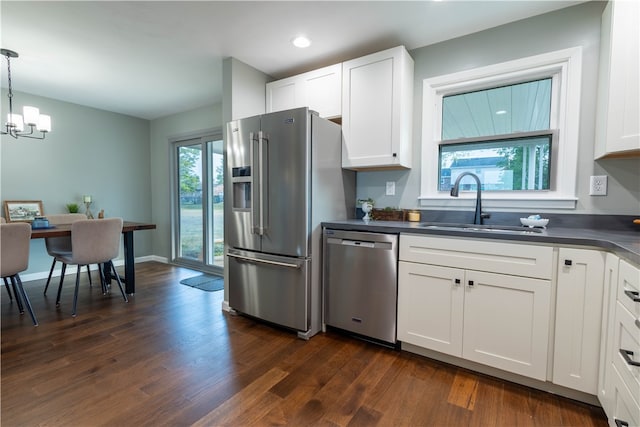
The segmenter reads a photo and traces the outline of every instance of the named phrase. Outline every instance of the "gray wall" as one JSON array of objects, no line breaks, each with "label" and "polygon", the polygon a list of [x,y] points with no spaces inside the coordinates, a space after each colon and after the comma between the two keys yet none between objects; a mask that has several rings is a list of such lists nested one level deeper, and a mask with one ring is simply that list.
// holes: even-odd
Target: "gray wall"
[{"label": "gray wall", "polygon": [[153,120],[150,125],[151,165],[151,180],[150,187],[152,220],[157,226],[157,230],[153,236],[152,245],[155,255],[171,260],[171,210],[170,187],[171,183],[170,146],[169,139],[187,137],[198,132],[222,127],[222,106],[218,104]]},{"label": "gray wall", "polygon": [[[427,78],[475,68],[575,46],[583,46],[582,84],[577,189],[578,201],[576,210],[562,211],[568,213],[615,214],[638,214],[640,205],[640,180],[638,174],[640,159],[602,160],[597,162],[593,161],[600,30],[601,15],[605,2],[591,2],[569,8],[414,50],[409,52],[415,61],[413,143],[413,168],[409,171],[369,172],[358,172],[357,198],[374,197],[377,207],[396,206],[404,208],[418,208],[418,197],[420,193],[420,177],[422,121],[422,81]],[[589,176],[603,174],[609,175],[609,190],[607,196],[593,197],[588,195]],[[385,181],[396,181],[396,196],[385,196]]]},{"label": "gray wall", "polygon": [[[72,202],[81,203],[83,194],[92,194],[94,201],[91,211],[95,214],[103,208],[107,217],[122,217],[127,220],[138,221],[151,221],[149,121],[19,92],[14,92],[14,101],[20,111],[23,105],[33,105],[52,117],[52,131],[44,141],[20,138],[16,140],[6,135],[2,136],[0,147],[0,200],[42,200],[45,213],[66,213],[66,204]],[[48,272],[52,259],[47,256],[42,239],[32,240],[29,268],[24,274]],[[153,231],[135,233],[136,256],[144,256],[153,254],[151,242]],[[6,92],[2,90],[2,102],[4,107]]]}]

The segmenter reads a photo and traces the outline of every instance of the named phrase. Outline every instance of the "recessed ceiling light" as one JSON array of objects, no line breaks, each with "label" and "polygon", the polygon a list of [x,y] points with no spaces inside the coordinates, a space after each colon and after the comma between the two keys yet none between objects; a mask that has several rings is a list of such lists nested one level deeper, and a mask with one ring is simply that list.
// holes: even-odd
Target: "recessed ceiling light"
[{"label": "recessed ceiling light", "polygon": [[298,36],[292,40],[292,44],[297,47],[300,48],[305,48],[310,46],[311,44],[311,40],[304,36]]},{"label": "recessed ceiling light", "polygon": [[505,110],[499,110],[494,114],[498,115],[502,115],[507,114],[507,111]]}]

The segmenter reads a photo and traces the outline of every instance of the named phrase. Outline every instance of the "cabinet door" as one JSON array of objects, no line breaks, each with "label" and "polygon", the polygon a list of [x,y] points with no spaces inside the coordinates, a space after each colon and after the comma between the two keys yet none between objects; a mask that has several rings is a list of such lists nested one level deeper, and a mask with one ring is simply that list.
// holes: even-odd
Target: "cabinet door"
[{"label": "cabinet door", "polygon": [[335,64],[335,65],[327,67],[307,73],[302,76],[303,98],[310,109],[318,112],[320,117],[329,118],[333,118],[341,116],[341,110],[342,104],[341,100],[342,94],[342,64]]},{"label": "cabinet door", "polygon": [[612,401],[609,390],[610,390],[611,376],[610,368],[611,362],[611,349],[613,346],[615,313],[616,311],[616,291],[618,279],[618,272],[619,258],[615,255],[611,253],[606,253],[603,286],[603,305],[601,334],[600,345],[600,360],[598,380],[598,398],[605,412],[610,413],[612,409]]},{"label": "cabinet door", "polygon": [[598,101],[595,153],[597,158],[613,154],[631,153],[636,155],[640,153],[640,78],[640,5],[639,1],[610,1],[603,13],[602,23]]},{"label": "cabinet door", "polygon": [[404,48],[401,46],[343,63],[342,105],[343,147],[343,167],[352,169],[371,168],[410,168],[411,156],[413,61]]},{"label": "cabinet door", "polygon": [[318,113],[320,117],[329,118],[339,117],[341,113],[341,84],[342,64],[337,64],[326,67],[266,84],[266,113],[301,107],[308,107]]},{"label": "cabinet door", "polygon": [[604,253],[595,250],[560,248],[558,261],[555,337],[553,383],[592,394],[597,394],[597,390],[602,320],[603,284],[604,274]]},{"label": "cabinet door", "polygon": [[267,93],[266,98],[267,105],[266,110],[267,113],[301,107],[305,107],[302,97],[300,85],[295,77],[285,79],[276,81],[275,82],[267,83],[266,88]]},{"label": "cabinet door", "polygon": [[464,358],[518,374],[544,381],[546,377],[548,349],[550,301],[550,281],[474,271],[467,271],[465,281],[463,351]]},{"label": "cabinet door", "polygon": [[464,271],[458,269],[406,262],[399,262],[398,295],[398,340],[459,357],[462,355],[462,344],[463,296]]}]

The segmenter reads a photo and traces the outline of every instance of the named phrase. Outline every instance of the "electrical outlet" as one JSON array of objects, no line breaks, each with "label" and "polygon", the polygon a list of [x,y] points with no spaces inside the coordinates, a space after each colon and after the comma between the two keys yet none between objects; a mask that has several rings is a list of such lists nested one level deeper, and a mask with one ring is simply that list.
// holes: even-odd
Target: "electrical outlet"
[{"label": "electrical outlet", "polygon": [[593,196],[602,196],[607,195],[607,176],[606,175],[602,176],[590,176],[590,190],[589,194]]},{"label": "electrical outlet", "polygon": [[395,182],[391,181],[387,182],[386,183],[386,194],[387,196],[391,196],[395,195]]}]

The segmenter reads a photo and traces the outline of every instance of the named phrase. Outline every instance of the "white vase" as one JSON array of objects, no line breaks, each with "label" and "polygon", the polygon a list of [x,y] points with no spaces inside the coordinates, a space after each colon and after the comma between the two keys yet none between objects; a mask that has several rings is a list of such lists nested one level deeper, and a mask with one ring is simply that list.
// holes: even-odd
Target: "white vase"
[{"label": "white vase", "polygon": [[361,206],[362,210],[365,214],[363,218],[362,218],[364,222],[371,220],[371,218],[369,214],[371,211],[373,207],[373,206],[370,202],[364,201],[366,202],[362,202]]}]

